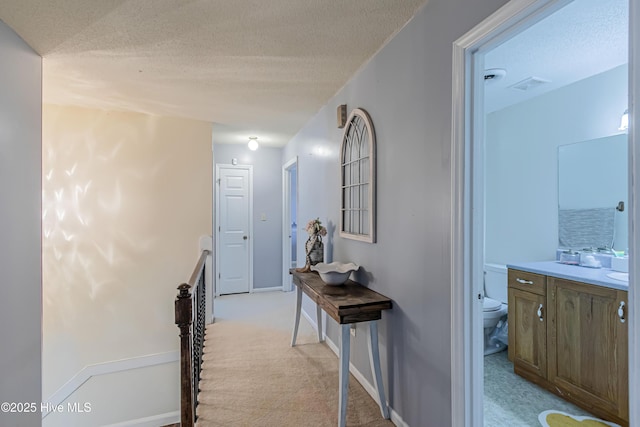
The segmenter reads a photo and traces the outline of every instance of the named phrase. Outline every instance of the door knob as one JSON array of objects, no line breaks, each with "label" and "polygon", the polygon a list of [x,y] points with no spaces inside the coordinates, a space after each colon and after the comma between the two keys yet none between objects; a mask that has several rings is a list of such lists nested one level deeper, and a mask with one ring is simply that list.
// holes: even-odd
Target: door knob
[{"label": "door knob", "polygon": [[243,240],[247,240],[248,238],[248,236],[244,235],[243,238]]}]

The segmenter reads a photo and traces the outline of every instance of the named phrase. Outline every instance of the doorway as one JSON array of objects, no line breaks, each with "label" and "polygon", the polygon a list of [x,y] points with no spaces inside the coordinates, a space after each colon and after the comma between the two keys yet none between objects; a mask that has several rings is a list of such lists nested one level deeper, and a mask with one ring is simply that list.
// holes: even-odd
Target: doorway
[{"label": "doorway", "polygon": [[291,277],[289,270],[297,266],[297,197],[298,163],[297,157],[286,162],[282,169],[283,183],[283,264],[283,269],[282,273],[283,281],[283,291],[287,292],[293,290],[293,286]]},{"label": "doorway", "polygon": [[216,259],[217,272],[216,281],[216,295],[243,293],[251,292],[253,287],[253,226],[252,222],[253,212],[253,170],[252,165],[230,165],[216,164],[216,182],[217,186],[216,199]]},{"label": "doorway", "polygon": [[[478,325],[483,325],[482,299],[484,294],[483,279],[485,256],[485,184],[486,130],[484,116],[484,55],[496,47],[567,5],[570,1],[514,0],[455,43],[453,68],[454,96],[452,163],[453,196],[452,251],[452,412],[453,426],[480,426],[484,425],[483,402],[483,358],[484,342],[482,332]],[[634,372],[634,360],[638,360],[636,339],[639,322],[630,313],[629,346],[629,384],[630,402],[636,401],[638,393],[638,379]],[[635,137],[632,129],[629,133],[630,165],[635,165]],[[629,199],[632,205],[636,191],[633,186],[635,170],[629,169]],[[633,284],[633,266],[631,266],[631,279],[629,283],[629,302],[638,301]],[[634,9],[636,20],[638,13],[631,0],[630,34],[634,32]],[[630,82],[639,72],[631,61],[629,66]],[[628,106],[634,105],[632,101],[637,95],[638,88],[631,87]],[[637,216],[636,212],[629,212],[630,230],[635,230],[633,223]],[[637,239],[630,235],[629,252],[634,253]],[[631,423],[638,420],[637,409],[631,408]],[[630,52],[638,52],[631,36]]]}]

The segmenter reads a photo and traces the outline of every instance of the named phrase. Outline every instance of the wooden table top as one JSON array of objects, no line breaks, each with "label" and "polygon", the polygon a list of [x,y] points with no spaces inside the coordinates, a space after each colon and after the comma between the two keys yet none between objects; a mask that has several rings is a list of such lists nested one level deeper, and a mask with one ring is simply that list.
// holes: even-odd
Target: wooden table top
[{"label": "wooden table top", "polygon": [[293,283],[300,288],[331,317],[340,324],[345,324],[376,320],[380,319],[382,310],[392,309],[392,300],[356,282],[349,280],[344,285],[328,285],[324,283],[317,272],[301,273],[292,269]]}]

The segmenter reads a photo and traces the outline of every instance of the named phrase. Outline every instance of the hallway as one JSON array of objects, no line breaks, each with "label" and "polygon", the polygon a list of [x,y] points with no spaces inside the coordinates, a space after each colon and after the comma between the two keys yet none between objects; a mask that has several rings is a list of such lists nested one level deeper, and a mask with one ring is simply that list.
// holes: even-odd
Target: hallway
[{"label": "hallway", "polygon": [[[294,315],[295,293],[276,292],[270,292],[221,296],[214,301],[216,322],[208,326],[203,359],[203,368],[199,400],[197,425],[201,427],[216,426],[335,426],[338,414],[338,359],[325,343],[317,343],[316,332],[306,319],[301,321],[297,347],[290,347],[291,327]],[[392,426],[392,422],[382,419],[378,405],[351,375],[347,416],[347,426]]]}]

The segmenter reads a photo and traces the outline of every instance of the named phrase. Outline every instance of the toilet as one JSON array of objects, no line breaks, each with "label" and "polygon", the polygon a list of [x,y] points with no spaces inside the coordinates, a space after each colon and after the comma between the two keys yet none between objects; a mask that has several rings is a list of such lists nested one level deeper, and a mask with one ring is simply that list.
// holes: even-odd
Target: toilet
[{"label": "toilet", "polygon": [[484,267],[484,286],[485,294],[483,304],[484,330],[484,356],[504,350],[507,344],[491,336],[498,325],[502,326],[504,321],[506,320],[508,296],[507,287],[507,269],[505,265],[494,264],[486,263]]}]

